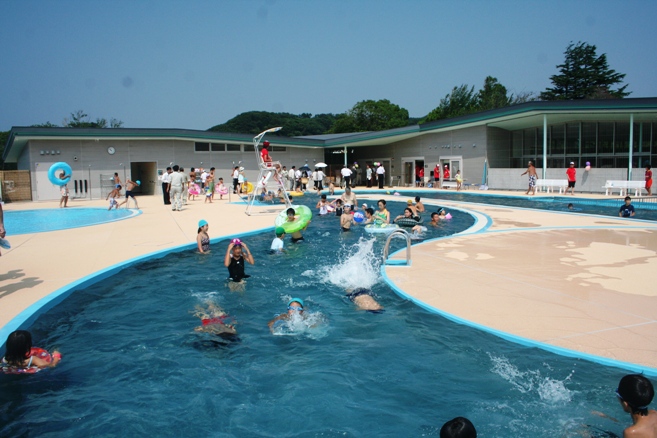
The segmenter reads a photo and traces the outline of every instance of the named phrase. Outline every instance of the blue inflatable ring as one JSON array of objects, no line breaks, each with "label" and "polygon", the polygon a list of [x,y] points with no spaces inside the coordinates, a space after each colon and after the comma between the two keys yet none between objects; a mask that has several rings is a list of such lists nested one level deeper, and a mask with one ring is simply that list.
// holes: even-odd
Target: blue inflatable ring
[{"label": "blue inflatable ring", "polygon": [[[71,178],[72,173],[72,169],[67,163],[63,162],[57,162],[52,165],[49,169],[48,174],[48,178],[51,183],[55,185],[62,186],[68,184]],[[67,177],[64,179],[60,179],[58,175],[59,171],[63,171]]]}]

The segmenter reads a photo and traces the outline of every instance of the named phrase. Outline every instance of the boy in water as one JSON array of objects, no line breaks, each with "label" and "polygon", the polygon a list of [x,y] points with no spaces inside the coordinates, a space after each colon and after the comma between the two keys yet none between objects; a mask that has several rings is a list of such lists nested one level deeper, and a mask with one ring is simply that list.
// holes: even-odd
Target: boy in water
[{"label": "boy in water", "polygon": [[195,332],[203,332],[224,337],[231,337],[237,335],[234,321],[226,322],[226,319],[230,317],[221,308],[211,301],[206,302],[208,306],[206,310],[197,305],[195,308],[194,316],[200,318],[202,325],[195,328]]},{"label": "boy in water", "polygon": [[353,220],[353,216],[351,213],[351,205],[349,204],[345,204],[343,213],[340,217],[340,222],[342,231],[350,231],[350,229],[351,225],[356,222]]},{"label": "boy in water", "polygon": [[629,196],[624,197],[625,204],[619,208],[619,217],[626,217],[624,218],[633,217],[635,214],[635,210],[632,204],[631,203],[631,197]]},{"label": "boy in water", "polygon": [[[299,219],[295,216],[295,212],[294,208],[288,208],[286,212],[287,216],[287,222],[294,222]],[[296,231],[291,234],[291,239],[292,243],[295,243],[304,240],[303,236],[300,231]],[[303,229],[305,230],[305,226]]]},{"label": "boy in water", "polygon": [[624,376],[620,382],[616,394],[624,411],[630,414],[632,419],[633,424],[624,430],[623,437],[657,437],[657,411],[647,409],[654,396],[654,389],[652,384],[644,375],[633,374]]},{"label": "boy in water", "polygon": [[276,322],[282,320],[289,320],[296,317],[297,314],[300,318],[305,318],[304,309],[304,304],[302,299],[298,298],[292,298],[288,304],[288,309],[287,313],[280,314],[270,321],[269,320],[268,326],[273,334],[274,328]]},{"label": "boy in water", "polygon": [[117,185],[108,195],[105,200],[109,200],[109,206],[108,211],[114,208],[118,209],[118,203],[117,198],[121,197],[120,196],[121,185]]},{"label": "boy in water", "polygon": [[276,227],[275,232],[276,237],[273,240],[270,249],[271,253],[279,253],[284,252],[284,242],[283,240],[285,236],[285,230],[281,227]]}]

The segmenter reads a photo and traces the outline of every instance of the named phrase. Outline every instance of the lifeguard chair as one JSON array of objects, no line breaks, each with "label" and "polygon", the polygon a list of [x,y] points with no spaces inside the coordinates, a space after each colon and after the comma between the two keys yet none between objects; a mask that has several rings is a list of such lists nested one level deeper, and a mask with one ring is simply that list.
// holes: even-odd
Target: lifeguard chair
[{"label": "lifeguard chair", "polygon": [[258,164],[259,174],[254,184],[254,190],[248,195],[247,202],[246,214],[251,216],[253,205],[262,203],[262,200],[270,191],[274,197],[279,197],[279,189],[285,202],[286,209],[290,207],[291,203],[284,184],[284,176],[279,173],[281,166],[279,161],[263,162],[259,148],[260,142],[265,135],[270,132],[276,132],[282,129],[282,127],[275,127],[264,131],[253,138],[254,149],[256,156],[256,161]]}]

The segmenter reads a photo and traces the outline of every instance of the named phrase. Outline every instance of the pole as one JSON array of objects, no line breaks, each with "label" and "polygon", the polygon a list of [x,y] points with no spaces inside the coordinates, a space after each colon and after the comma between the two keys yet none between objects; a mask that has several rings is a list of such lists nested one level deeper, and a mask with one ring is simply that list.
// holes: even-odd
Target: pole
[{"label": "pole", "polygon": [[543,165],[542,178],[545,179],[547,170],[547,116],[548,115],[544,114],[543,119]]},{"label": "pole", "polygon": [[632,170],[633,148],[633,119],[634,121],[633,113],[631,113],[630,115],[630,119],[629,142],[629,152],[628,175],[628,181],[632,181]]}]

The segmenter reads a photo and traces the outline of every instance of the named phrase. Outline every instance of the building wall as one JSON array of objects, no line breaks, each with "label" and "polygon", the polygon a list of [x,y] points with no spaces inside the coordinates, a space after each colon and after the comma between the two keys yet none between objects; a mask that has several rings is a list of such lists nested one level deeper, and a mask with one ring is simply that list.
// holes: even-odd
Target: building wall
[{"label": "building wall", "polygon": [[[606,168],[602,169],[592,168],[588,172],[583,168],[577,168],[577,180],[575,192],[588,193],[605,193],[604,186],[607,180],[618,180],[622,181],[627,180],[627,169],[610,169]],[[501,190],[526,191],[528,187],[528,179],[527,175],[520,176],[527,169],[494,168],[490,168],[488,174],[489,189]],[[567,179],[565,167],[564,169],[547,168],[545,179]],[[643,181],[645,169],[638,168],[632,170],[632,181]],[[538,175],[542,178],[542,168],[537,168]]]},{"label": "building wall", "polygon": [[[108,195],[101,192],[100,176],[118,172],[121,179],[131,178],[131,163],[142,162],[156,162],[156,169],[163,170],[172,163],[182,166],[187,172],[192,167],[216,168],[216,175],[229,183],[234,165],[239,165],[245,167],[245,177],[250,180],[256,180],[258,173],[254,151],[234,152],[194,152],[194,141],[158,139],[148,140],[84,140],[34,140],[29,142],[18,161],[18,169],[30,170],[32,181],[36,181],[36,162],[42,163],[46,166],[56,162],[65,162],[70,165],[73,171],[72,180],[86,182],[88,190],[75,193],[73,182],[69,184],[70,196],[97,199]],[[300,167],[307,162],[311,163],[325,160],[323,148],[289,148],[284,152],[272,152],[273,159],[281,161],[283,165]],[[161,194],[161,185],[157,180],[157,175],[150,175],[155,185],[155,194]],[[36,184],[32,183],[32,198],[38,200]],[[111,145],[115,150],[115,154],[109,154],[108,149]],[[55,154],[45,154],[46,151],[55,151]]]}]

